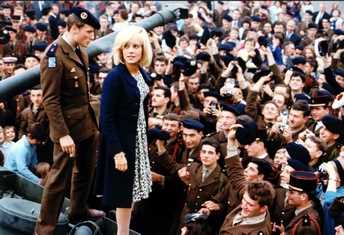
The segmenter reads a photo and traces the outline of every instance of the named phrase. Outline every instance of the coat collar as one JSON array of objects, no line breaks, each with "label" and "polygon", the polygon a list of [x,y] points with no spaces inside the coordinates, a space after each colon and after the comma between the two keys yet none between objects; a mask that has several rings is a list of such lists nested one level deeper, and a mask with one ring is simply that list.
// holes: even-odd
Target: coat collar
[{"label": "coat collar", "polygon": [[60,45],[63,52],[67,55],[81,67],[86,68],[88,67],[88,56],[86,48],[84,48],[80,47],[82,59],[83,59],[83,62],[81,61],[79,57],[70,45],[60,36],[58,39]]}]

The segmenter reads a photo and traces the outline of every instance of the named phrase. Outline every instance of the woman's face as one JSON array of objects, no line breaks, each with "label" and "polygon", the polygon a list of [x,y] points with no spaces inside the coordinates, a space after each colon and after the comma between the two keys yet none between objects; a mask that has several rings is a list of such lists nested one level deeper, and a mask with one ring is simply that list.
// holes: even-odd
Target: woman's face
[{"label": "woman's face", "polygon": [[126,64],[138,64],[142,57],[142,53],[143,51],[142,46],[140,43],[128,41],[122,48],[123,58]]}]

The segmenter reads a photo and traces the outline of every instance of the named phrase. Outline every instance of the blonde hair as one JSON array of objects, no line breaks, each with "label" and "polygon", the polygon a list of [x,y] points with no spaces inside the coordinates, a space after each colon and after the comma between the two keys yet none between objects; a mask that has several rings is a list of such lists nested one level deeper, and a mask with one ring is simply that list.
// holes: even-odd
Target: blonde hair
[{"label": "blonde hair", "polygon": [[152,60],[153,54],[152,49],[148,35],[145,29],[141,27],[134,25],[130,25],[128,26],[127,26],[119,32],[116,36],[116,38],[113,47],[113,56],[114,64],[117,65],[120,63],[124,64],[123,53],[123,49],[125,45],[129,42],[133,42],[141,44],[142,48],[142,56],[139,62],[140,66],[145,67],[151,66],[150,65]]}]

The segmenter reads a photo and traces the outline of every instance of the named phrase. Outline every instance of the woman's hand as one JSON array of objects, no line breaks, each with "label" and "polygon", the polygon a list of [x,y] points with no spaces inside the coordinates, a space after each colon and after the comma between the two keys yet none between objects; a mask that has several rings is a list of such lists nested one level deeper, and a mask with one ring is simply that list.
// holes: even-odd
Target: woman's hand
[{"label": "woman's hand", "polygon": [[120,152],[120,153],[115,154],[114,158],[115,168],[120,171],[125,172],[128,168],[127,160],[125,156],[125,153],[124,152]]}]

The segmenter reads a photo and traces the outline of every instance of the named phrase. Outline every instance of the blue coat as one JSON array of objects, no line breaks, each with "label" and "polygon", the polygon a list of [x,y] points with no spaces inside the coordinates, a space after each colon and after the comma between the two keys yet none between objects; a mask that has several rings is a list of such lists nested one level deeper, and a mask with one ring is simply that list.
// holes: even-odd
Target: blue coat
[{"label": "blue coat", "polygon": [[[104,82],[102,91],[100,111],[100,125],[101,133],[100,156],[98,164],[98,193],[103,195],[103,205],[108,208],[113,208],[117,207],[124,208],[130,208],[132,203],[132,196],[135,165],[135,153],[138,115],[140,106],[140,95],[136,80],[132,77],[124,64],[119,64],[110,72]],[[121,172],[115,169],[114,159],[114,155],[120,152],[124,152],[128,162],[128,170],[125,172]],[[147,84],[150,80],[144,70],[140,69],[141,73]],[[144,101],[145,116],[147,121],[147,107],[148,95]]]}]

